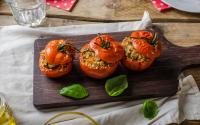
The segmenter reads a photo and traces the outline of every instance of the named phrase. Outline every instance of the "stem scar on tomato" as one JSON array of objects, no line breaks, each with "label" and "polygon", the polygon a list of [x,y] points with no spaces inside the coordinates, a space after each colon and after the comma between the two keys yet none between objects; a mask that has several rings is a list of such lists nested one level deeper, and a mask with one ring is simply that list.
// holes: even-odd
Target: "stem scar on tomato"
[{"label": "stem scar on tomato", "polygon": [[97,35],[100,39],[102,43],[102,45],[100,45],[96,43],[95,44],[102,47],[102,48],[107,49],[110,47],[110,42],[106,39],[105,41],[104,39],[99,32]]},{"label": "stem scar on tomato", "polygon": [[65,50],[65,45],[63,44],[58,44],[57,48],[58,50],[59,51],[65,53],[66,49]]},{"label": "stem scar on tomato", "polygon": [[72,51],[80,52],[80,50],[79,50],[75,47],[70,44],[70,43],[67,43],[63,44],[58,44],[57,48],[58,50],[59,51],[63,53],[70,53]]},{"label": "stem scar on tomato", "polygon": [[153,33],[153,35],[152,39],[149,39],[145,37],[139,37],[139,38],[131,36],[131,38],[138,39],[144,39],[145,40],[150,44],[154,46],[156,46],[158,44],[157,39],[158,41],[158,37],[157,33]]}]

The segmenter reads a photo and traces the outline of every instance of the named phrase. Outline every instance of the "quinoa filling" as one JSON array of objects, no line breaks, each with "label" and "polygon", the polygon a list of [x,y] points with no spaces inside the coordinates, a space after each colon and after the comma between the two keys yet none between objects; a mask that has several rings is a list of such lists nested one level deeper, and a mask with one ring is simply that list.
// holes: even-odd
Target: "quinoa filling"
[{"label": "quinoa filling", "polygon": [[50,69],[54,70],[55,69],[62,70],[62,69],[67,67],[67,64],[49,64],[46,59],[45,57],[45,53],[46,52],[42,51],[41,50],[40,55],[42,59],[42,63],[41,61],[42,66],[48,69]]},{"label": "quinoa filling", "polygon": [[140,62],[147,61],[149,60],[148,57],[145,56],[137,52],[137,51],[134,47],[132,43],[132,38],[131,37],[127,37],[123,40],[122,45],[124,47],[125,51],[126,58],[127,57],[132,60],[136,60]]},{"label": "quinoa filling", "polygon": [[112,65],[110,63],[106,63],[106,62],[102,60],[97,57],[96,56],[94,51],[90,49],[87,49],[83,51],[82,54],[83,59],[83,63],[92,68],[105,67]]}]

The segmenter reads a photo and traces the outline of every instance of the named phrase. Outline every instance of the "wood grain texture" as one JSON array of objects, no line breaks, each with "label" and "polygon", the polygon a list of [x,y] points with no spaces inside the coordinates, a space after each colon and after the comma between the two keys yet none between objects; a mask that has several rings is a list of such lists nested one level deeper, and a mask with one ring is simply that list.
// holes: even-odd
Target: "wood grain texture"
[{"label": "wood grain texture", "polygon": [[[74,61],[74,66],[73,70],[70,75],[67,76],[60,79],[49,79],[40,73],[38,66],[39,52],[43,49],[45,45],[50,39],[42,39],[36,40],[35,45],[34,56],[34,105],[38,108],[50,108],[55,107],[77,105],[102,103],[114,101],[131,100],[152,97],[162,97],[174,95],[177,91],[178,81],[177,79],[178,75],[184,67],[192,65],[200,65],[200,46],[190,47],[180,47],[172,44],[162,37],[161,38],[163,47],[163,51],[162,55],[159,59],[155,61],[151,68],[143,72],[138,73],[129,71],[120,66],[114,75],[121,74],[127,74],[129,83],[129,87],[127,91],[121,96],[117,97],[110,97],[105,93],[104,86],[105,80],[98,80],[87,77],[82,73],[80,71],[79,65],[77,60]],[[90,93],[89,97],[83,100],[73,100],[59,95],[58,90],[65,86],[66,86],[74,82],[79,82],[84,84]],[[67,39],[71,40],[76,47],[79,48],[86,42],[90,41],[95,35],[84,35],[82,36],[74,36],[72,37],[68,36]],[[117,33],[108,33],[120,42],[125,36],[129,36],[131,32],[121,32]],[[194,55],[198,55],[195,58]]]},{"label": "wood grain texture", "polygon": [[[96,22],[79,21],[67,19],[51,18],[46,17],[39,27],[53,27],[60,26],[75,25],[86,24],[91,23],[89,24],[94,23]],[[17,25],[16,21],[14,20],[13,16],[5,15],[0,15],[0,26],[6,26],[13,25]]]},{"label": "wood grain texture", "polygon": [[[200,20],[200,14],[194,14],[183,12],[176,10],[172,9],[164,12],[162,13],[156,10],[153,6],[150,0],[79,0],[79,1],[75,7],[72,12],[63,11],[63,10],[48,6],[47,9],[47,16],[50,17],[81,20],[90,21],[108,21],[106,22],[115,21],[119,21],[136,20],[140,20],[145,10],[149,11],[149,12],[152,17],[153,21],[158,22],[169,22],[173,21],[186,22],[199,22]],[[7,5],[2,1],[0,1],[0,14],[12,15]]]},{"label": "wood grain texture", "polygon": [[157,23],[154,25],[158,26],[161,31],[168,40],[174,44],[181,46],[189,46],[200,45],[200,39],[199,35],[200,31],[200,23]]},{"label": "wood grain texture", "polygon": [[[156,23],[157,26],[159,26],[166,38],[171,42],[177,45],[184,46],[200,45],[200,39],[199,35],[200,29],[200,23],[189,23],[189,22],[194,19],[189,19],[188,21],[186,20],[188,23],[179,23],[179,20],[176,21],[178,22],[171,23],[165,22],[167,23]],[[93,23],[91,22],[80,21],[68,19],[54,18],[47,18],[47,22],[43,23],[42,27],[43,26],[53,26],[51,27],[57,26],[74,25],[78,24]],[[197,84],[200,88],[200,67],[195,67],[197,68],[191,68],[184,71],[185,76],[189,75],[193,75],[194,78],[197,83]],[[12,16],[6,15],[0,15],[0,26],[3,26],[16,24]],[[200,123],[200,121],[196,121],[186,120],[180,125],[199,125]],[[2,4],[0,4],[1,7],[0,8],[2,11]],[[176,124],[169,124],[172,125],[178,125]]]}]

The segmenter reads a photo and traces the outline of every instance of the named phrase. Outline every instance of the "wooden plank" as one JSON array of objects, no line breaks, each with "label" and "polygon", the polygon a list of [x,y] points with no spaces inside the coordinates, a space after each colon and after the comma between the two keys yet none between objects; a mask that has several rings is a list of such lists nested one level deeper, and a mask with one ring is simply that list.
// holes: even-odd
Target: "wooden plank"
[{"label": "wooden plank", "polygon": [[[59,18],[72,19],[90,21],[119,21],[136,20],[140,20],[143,14],[144,10],[148,10],[151,15],[154,22],[168,22],[172,21],[187,22],[199,22],[200,20],[200,14],[194,14],[178,11],[173,9],[171,10],[166,11],[162,13],[158,11],[153,7],[151,2],[149,1],[151,0],[91,0],[79,0],[79,1],[75,7],[72,12],[63,11],[63,10],[52,7],[47,7],[47,16],[50,17],[55,17]],[[11,14],[9,9],[6,4],[2,1],[0,1],[0,14]]]},{"label": "wooden plank", "polygon": [[[178,75],[183,68],[190,65],[200,65],[200,46],[188,47],[184,47],[176,46],[170,43],[162,37],[160,39],[162,42],[163,48],[163,52],[160,58],[157,59],[154,63],[149,69],[142,72],[137,72],[137,73],[126,70],[124,67],[120,66],[114,75],[123,74],[127,74],[128,79],[129,83],[129,87],[127,91],[122,96],[116,97],[109,97],[105,92],[104,88],[104,84],[106,79],[102,80],[97,80],[87,77],[82,73],[80,73],[80,70],[78,58],[75,58],[74,62],[74,67],[72,71],[68,76],[57,79],[49,79],[45,76],[41,74],[38,67],[39,53],[44,47],[50,39],[42,39],[36,40],[34,50],[34,83],[33,81],[34,89],[34,103],[37,108],[48,108],[64,106],[70,106],[86,104],[92,104],[126,100],[138,99],[152,97],[163,97],[172,95],[176,93],[178,85]],[[58,90],[67,85],[74,82],[82,83],[89,90],[90,96],[85,99],[80,101],[67,98],[63,97],[58,94]],[[72,36],[67,37],[68,40],[72,41],[75,47],[79,48],[96,36],[96,34],[92,35]],[[130,35],[130,32],[120,32],[116,33],[108,33],[111,35],[118,41],[122,41],[123,38]],[[53,38],[56,39],[63,39],[61,38]]]},{"label": "wooden plank", "polygon": [[164,35],[168,40],[177,45],[184,46],[189,46],[200,45],[200,39],[199,35],[200,31],[200,23],[156,23],[156,24],[162,31]]},{"label": "wooden plank", "polygon": [[[200,23],[155,23],[155,25],[159,27],[163,33],[166,38],[173,43],[177,45],[183,46],[187,46],[200,45],[200,39],[199,35],[200,31]],[[96,23],[100,23],[98,22],[94,22],[80,21],[67,19],[53,18],[46,18],[46,19],[41,26],[44,27],[52,27],[61,26],[74,25],[87,24]],[[16,24],[12,16],[4,15],[0,15],[0,26],[12,25]]]},{"label": "wooden plank", "polygon": [[[75,25],[86,24],[91,23],[95,23],[95,22],[79,21],[67,19],[51,18],[46,17],[45,19],[40,26],[41,27],[53,27],[60,26]],[[13,17],[14,16],[4,15],[0,15],[0,26],[16,25],[16,23]]]},{"label": "wooden plank", "polygon": [[[200,32],[200,23],[163,23],[159,24],[155,24],[159,26],[165,35],[172,43],[184,46],[199,45],[200,45],[200,38],[198,33]],[[91,22],[78,21],[66,19],[52,18],[48,18],[47,21],[48,22],[41,26],[62,26],[74,24],[78,24],[91,23]],[[200,87],[200,75],[199,77],[200,71],[200,67],[198,68],[189,69],[183,72],[187,75],[192,74],[194,77],[199,87]],[[12,17],[10,16],[6,16],[0,15],[0,26],[3,26],[16,24]],[[199,125],[200,123],[200,121],[189,121],[185,120],[181,125]],[[1,6],[0,9],[2,9],[1,7],[3,6]],[[177,124],[172,124],[175,125]],[[179,35],[176,35],[177,34]]]},{"label": "wooden plank", "polygon": [[[199,35],[200,29],[200,23],[156,23],[155,25],[156,25],[160,28],[167,39],[173,43],[177,45],[183,46],[187,46],[200,45],[200,39]],[[66,19],[52,18],[47,18],[42,25],[43,26],[48,27],[52,26],[53,27],[58,26],[75,25],[92,23],[96,23],[98,22],[93,22],[79,21]],[[12,16],[0,15],[0,26],[3,26],[16,24]],[[196,81],[200,88],[200,75],[199,77],[200,71],[200,67],[198,68],[189,69],[183,72],[187,75],[192,74],[194,77]]]}]

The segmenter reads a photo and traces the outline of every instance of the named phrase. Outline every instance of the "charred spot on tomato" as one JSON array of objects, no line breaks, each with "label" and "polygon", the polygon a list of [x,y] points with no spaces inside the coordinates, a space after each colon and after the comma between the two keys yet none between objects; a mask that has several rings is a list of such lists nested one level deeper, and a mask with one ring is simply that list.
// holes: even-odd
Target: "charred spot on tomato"
[{"label": "charred spot on tomato", "polygon": [[124,47],[125,51],[125,53],[126,57],[132,60],[136,60],[140,62],[147,61],[150,59],[144,55],[141,54],[137,52],[137,51],[134,47],[132,42],[132,38],[130,37],[126,37],[122,42],[122,46]]},{"label": "charred spot on tomato", "polygon": [[83,63],[89,67],[93,68],[97,68],[96,69],[100,67],[106,67],[111,65],[108,63],[107,63],[96,56],[94,51],[91,49],[86,49],[82,52],[81,52],[83,60]]}]

